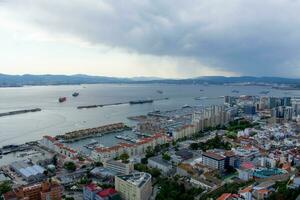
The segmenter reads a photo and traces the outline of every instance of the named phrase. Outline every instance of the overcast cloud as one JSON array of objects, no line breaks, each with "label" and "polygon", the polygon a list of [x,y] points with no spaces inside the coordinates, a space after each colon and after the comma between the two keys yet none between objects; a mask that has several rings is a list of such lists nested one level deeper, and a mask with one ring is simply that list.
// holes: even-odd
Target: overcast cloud
[{"label": "overcast cloud", "polygon": [[194,64],[190,67],[185,68],[185,64],[181,62],[181,66],[175,66],[178,71],[191,70],[197,71],[197,67],[205,67],[210,69],[243,75],[254,75],[258,76],[267,75],[300,77],[300,1],[296,0],[183,0],[113,0],[109,1],[99,0],[74,0],[70,1],[62,0],[3,0],[0,4],[0,10],[13,13],[18,21],[24,24],[29,24],[52,35],[65,35],[76,38],[91,45],[104,45],[110,48],[117,48],[134,54],[187,60],[191,59]]}]

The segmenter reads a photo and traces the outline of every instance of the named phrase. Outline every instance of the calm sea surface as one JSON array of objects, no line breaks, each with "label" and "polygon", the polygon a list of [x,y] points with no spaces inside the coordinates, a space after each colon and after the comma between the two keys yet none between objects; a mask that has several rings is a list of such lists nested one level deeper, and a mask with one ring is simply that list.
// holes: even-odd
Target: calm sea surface
[{"label": "calm sea surface", "polygon": [[[198,97],[207,97],[212,98],[227,95],[259,95],[260,91],[267,90],[271,92],[267,95],[280,96],[300,96],[300,91],[287,91],[275,90],[267,87],[253,86],[234,86],[172,85],[150,84],[145,85],[119,84],[97,84],[93,85],[48,86],[38,86],[14,88],[0,88],[0,113],[14,110],[36,108],[41,108],[42,112],[31,113],[2,117],[0,117],[0,146],[8,144],[17,144],[40,139],[44,135],[53,135],[62,134],[68,131],[99,126],[110,123],[123,122],[133,125],[126,117],[143,114],[151,111],[158,110],[166,110],[179,108],[185,104],[192,105],[202,105],[219,104],[223,103],[223,99],[217,98],[198,101],[193,98]],[[100,104],[123,102],[127,102],[131,100],[164,98],[169,97],[169,100],[156,101],[152,104],[147,104],[131,105],[127,104],[97,108],[79,110],[75,107],[83,105]],[[58,103],[58,97],[66,95],[67,101],[63,103]],[[81,94],[77,97],[72,97],[72,93],[76,91]],[[232,94],[233,89],[240,90],[239,94]],[[163,91],[163,94],[159,94],[157,90]]]}]

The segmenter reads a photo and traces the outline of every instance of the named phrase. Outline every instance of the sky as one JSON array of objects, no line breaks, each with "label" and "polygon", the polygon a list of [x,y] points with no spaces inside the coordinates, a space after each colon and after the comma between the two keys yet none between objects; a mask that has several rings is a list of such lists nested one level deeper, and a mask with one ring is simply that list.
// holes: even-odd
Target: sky
[{"label": "sky", "polygon": [[172,78],[180,78],[217,75],[226,76],[276,76],[300,78],[300,0],[294,0],[157,0],[11,0],[0,0],[0,73],[13,74],[83,74],[122,77],[150,76]]}]

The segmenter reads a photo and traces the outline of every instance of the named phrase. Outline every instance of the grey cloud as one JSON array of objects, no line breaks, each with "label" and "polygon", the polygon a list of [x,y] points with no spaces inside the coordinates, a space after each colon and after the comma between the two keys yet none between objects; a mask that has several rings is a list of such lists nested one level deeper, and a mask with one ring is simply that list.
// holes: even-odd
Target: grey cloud
[{"label": "grey cloud", "polygon": [[300,6],[300,1],[294,0],[230,0],[226,1],[222,0],[127,0],[112,1],[96,0],[74,0],[70,1],[58,0],[9,0],[2,8],[9,9],[19,14],[26,23],[33,23],[50,32],[68,34],[78,37],[93,44],[103,44],[113,47],[119,47],[142,54],[159,55],[177,57],[190,57],[208,66],[236,72],[246,75],[271,75],[300,76],[294,72],[299,71],[300,49],[300,20],[299,16]]}]

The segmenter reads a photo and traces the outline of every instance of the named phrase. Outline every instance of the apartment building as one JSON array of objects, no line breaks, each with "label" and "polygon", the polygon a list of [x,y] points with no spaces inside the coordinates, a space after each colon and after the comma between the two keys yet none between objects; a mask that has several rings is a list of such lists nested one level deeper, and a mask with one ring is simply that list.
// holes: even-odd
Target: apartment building
[{"label": "apartment building", "polygon": [[116,191],[120,194],[121,198],[125,200],[149,200],[152,192],[152,190],[151,175],[147,173],[135,173],[128,175],[119,176],[115,176],[115,187]]}]

